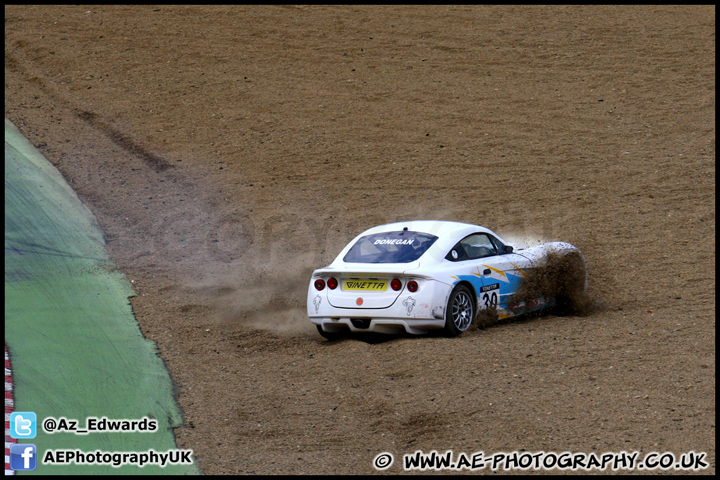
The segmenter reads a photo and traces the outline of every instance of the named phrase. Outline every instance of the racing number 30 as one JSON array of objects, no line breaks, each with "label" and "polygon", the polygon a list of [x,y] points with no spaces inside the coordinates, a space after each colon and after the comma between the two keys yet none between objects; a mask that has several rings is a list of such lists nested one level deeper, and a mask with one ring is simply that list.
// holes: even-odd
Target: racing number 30
[{"label": "racing number 30", "polygon": [[497,306],[498,302],[498,298],[497,293],[494,291],[490,293],[485,293],[482,298],[484,302],[485,307],[487,308]]}]

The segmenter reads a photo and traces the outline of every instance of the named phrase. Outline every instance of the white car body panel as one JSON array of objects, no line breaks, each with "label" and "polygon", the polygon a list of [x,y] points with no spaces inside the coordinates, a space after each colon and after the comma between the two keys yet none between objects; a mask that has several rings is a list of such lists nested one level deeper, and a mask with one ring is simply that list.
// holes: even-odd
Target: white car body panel
[{"label": "white car body panel", "polygon": [[[559,241],[525,249],[504,241],[499,235],[484,227],[462,223],[441,221],[410,221],[383,225],[366,230],[349,242],[330,265],[314,271],[310,281],[307,300],[307,313],[312,322],[327,332],[367,332],[394,333],[404,331],[415,335],[445,327],[445,310],[450,294],[459,282],[472,286],[478,310],[496,305],[501,318],[514,315],[516,311],[506,310],[507,301],[530,269],[551,249],[580,252],[573,246]],[[350,263],[342,261],[357,240],[370,235],[388,232],[401,232],[405,227],[410,232],[433,234],[439,238],[416,260],[408,263]],[[445,258],[458,242],[475,233],[486,233],[517,250],[511,253],[461,261],[450,261]],[[386,291],[368,291],[346,290],[344,280],[374,282],[387,281]],[[339,281],[338,287],[332,290],[327,287],[319,291],[314,286],[315,279],[327,281],[331,276]],[[403,283],[400,291],[393,291],[388,284],[395,277]],[[411,292],[406,288],[410,279],[418,283],[417,291]],[[534,309],[543,307],[542,302],[527,307]]]}]

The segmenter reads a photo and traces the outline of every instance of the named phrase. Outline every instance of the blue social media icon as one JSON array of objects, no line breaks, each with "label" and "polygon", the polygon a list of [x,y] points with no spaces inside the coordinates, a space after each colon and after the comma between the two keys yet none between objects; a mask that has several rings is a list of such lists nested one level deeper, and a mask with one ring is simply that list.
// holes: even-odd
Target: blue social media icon
[{"label": "blue social media icon", "polygon": [[37,418],[35,412],[13,412],[10,417],[10,437],[17,439],[31,439],[36,437]]},{"label": "blue social media icon", "polygon": [[37,449],[35,444],[13,444],[10,448],[10,468],[15,471],[30,470],[35,470],[37,463]]}]

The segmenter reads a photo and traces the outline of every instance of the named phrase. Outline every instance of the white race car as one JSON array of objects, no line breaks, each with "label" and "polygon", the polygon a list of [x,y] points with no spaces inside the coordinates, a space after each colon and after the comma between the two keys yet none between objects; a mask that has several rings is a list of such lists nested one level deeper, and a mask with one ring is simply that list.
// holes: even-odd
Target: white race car
[{"label": "white race car", "polygon": [[475,225],[444,221],[408,221],[374,227],[361,233],[346,246],[329,266],[313,271],[306,302],[308,315],[322,336],[329,339],[339,338],[350,332],[364,332],[421,334],[440,328],[449,336],[455,336],[469,329],[479,312],[485,310],[502,319],[566,303],[571,289],[558,286],[570,272],[556,272],[553,289],[546,289],[547,279],[536,280],[532,290],[524,291],[520,286],[532,284],[533,272],[545,267],[549,255],[570,260],[574,267],[573,280],[577,285],[579,272],[582,291],[587,287],[587,271],[584,256],[576,247],[568,243],[552,242],[528,248],[511,245],[489,229]]}]

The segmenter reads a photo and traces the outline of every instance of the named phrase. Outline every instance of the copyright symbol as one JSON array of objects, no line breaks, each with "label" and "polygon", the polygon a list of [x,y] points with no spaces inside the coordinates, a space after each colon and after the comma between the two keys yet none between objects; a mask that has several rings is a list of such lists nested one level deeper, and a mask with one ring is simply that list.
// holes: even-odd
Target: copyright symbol
[{"label": "copyright symbol", "polygon": [[44,420],[43,425],[44,430],[48,433],[53,433],[56,427],[56,420],[52,418],[48,418]]},{"label": "copyright symbol", "polygon": [[384,452],[379,454],[374,458],[373,462],[373,466],[378,470],[385,470],[389,468],[393,463],[394,459],[392,454],[388,452]]}]

